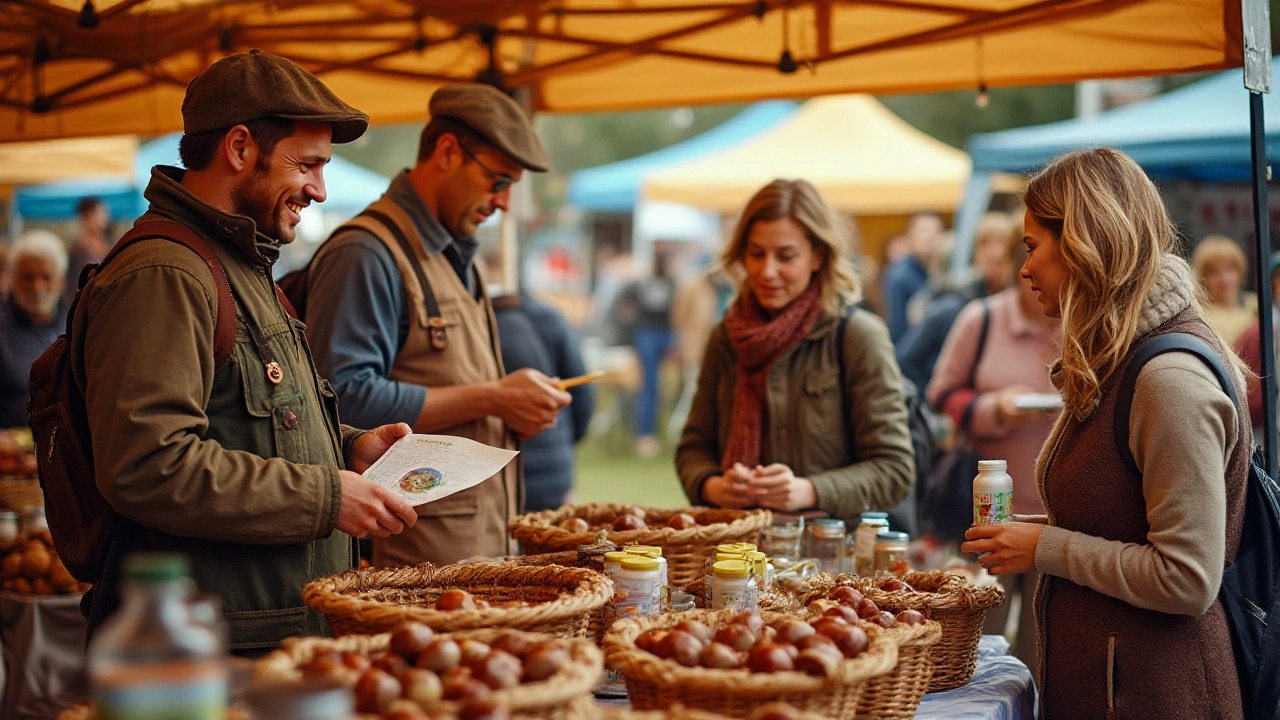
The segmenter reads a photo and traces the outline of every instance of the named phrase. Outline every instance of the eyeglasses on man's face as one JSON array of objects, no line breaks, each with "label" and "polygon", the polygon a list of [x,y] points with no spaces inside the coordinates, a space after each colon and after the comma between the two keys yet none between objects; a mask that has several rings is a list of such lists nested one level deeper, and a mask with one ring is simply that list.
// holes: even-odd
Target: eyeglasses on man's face
[{"label": "eyeglasses on man's face", "polygon": [[510,187],[516,181],[508,175],[497,173],[484,164],[466,145],[459,143],[457,144],[467,156],[476,163],[489,175],[493,182],[490,191],[493,194],[497,194]]}]

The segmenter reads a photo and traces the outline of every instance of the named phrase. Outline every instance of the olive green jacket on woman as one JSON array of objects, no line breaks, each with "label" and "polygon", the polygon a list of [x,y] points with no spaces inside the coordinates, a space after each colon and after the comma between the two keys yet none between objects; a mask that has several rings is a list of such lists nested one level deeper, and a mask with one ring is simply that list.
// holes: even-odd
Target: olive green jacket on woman
[{"label": "olive green jacket on woman", "polygon": [[[236,339],[230,360],[214,368],[214,336],[217,294],[211,270],[197,254],[176,243],[158,239],[140,241],[120,252],[83,291],[73,322],[72,364],[77,384],[85,396],[97,482],[104,497],[126,519],[112,542],[107,567],[88,600],[91,630],[117,606],[123,555],[135,550],[170,550],[188,554],[198,587],[221,596],[233,650],[269,649],[286,636],[324,633],[324,620],[302,603],[301,589],[310,579],[352,567],[352,539],[335,529],[342,498],[339,472],[359,431],[339,425],[336,396],[314,368],[302,323],[290,318],[275,296],[271,275],[279,244],[260,234],[250,218],[221,212],[198,199],[181,186],[182,169],[157,167],[145,194],[151,206],[141,220],[166,219],[186,225],[204,238],[219,257],[237,302]],[[271,383],[244,320],[253,317],[284,373],[281,383]]]},{"label": "olive green jacket on woman", "polygon": [[[885,324],[868,311],[850,314],[842,348],[836,348],[838,318],[824,313],[811,332],[768,370],[765,430],[761,464],[784,463],[796,476],[811,479],[817,494],[817,508],[848,522],[855,522],[859,513],[871,509],[889,510],[907,496],[913,486],[915,469],[901,376]],[[736,357],[722,322],[711,335],[690,414],[676,456],[676,467],[688,498],[696,504],[705,504],[700,488],[708,477],[721,474],[721,457],[729,439],[737,371]]]}]

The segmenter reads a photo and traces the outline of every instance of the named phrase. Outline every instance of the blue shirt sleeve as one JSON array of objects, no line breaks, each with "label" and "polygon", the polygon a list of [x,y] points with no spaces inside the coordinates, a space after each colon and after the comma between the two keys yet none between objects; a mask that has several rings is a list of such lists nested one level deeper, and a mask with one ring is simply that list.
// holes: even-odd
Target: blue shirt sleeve
[{"label": "blue shirt sleeve", "polygon": [[336,244],[310,266],[306,312],[307,332],[318,370],[331,381],[337,393],[343,422],[366,429],[397,422],[415,423],[425,403],[427,388],[389,378],[407,323],[407,303],[402,277],[389,251],[380,240],[362,231],[350,230],[328,241]]}]

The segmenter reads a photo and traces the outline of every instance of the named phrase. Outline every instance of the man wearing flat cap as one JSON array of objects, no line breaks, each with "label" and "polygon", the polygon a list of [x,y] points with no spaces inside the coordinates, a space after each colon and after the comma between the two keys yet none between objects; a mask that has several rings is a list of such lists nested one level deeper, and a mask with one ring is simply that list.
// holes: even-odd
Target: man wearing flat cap
[{"label": "man wearing flat cap", "polygon": [[[526,170],[545,171],[550,163],[526,115],[516,102],[494,87],[475,84],[443,87],[433,94],[415,165],[395,178],[384,196],[332,235],[311,261],[307,299],[308,332],[319,369],[333,380],[347,418],[359,424],[410,423],[415,431],[467,437],[494,447],[516,448],[518,436],[533,436],[551,427],[571,398],[550,378],[530,368],[504,373],[493,310],[482,272],[476,263],[476,229],[493,211],[509,209],[511,187]],[[374,566],[408,565],[426,561],[445,563],[476,555],[499,556],[511,553],[507,525],[521,509],[520,463],[514,463],[474,488],[416,507],[419,519],[413,529],[393,537],[373,539]]]},{"label": "man wearing flat cap", "polygon": [[156,166],[145,194],[150,208],[79,293],[70,330],[72,372],[85,401],[97,484],[119,518],[102,573],[85,604],[92,632],[118,605],[123,556],[142,549],[186,553],[199,588],[220,594],[233,652],[258,655],[291,635],[326,633],[324,619],[302,603],[301,590],[309,580],[353,566],[353,536],[397,533],[417,519],[402,498],[358,475],[410,428],[390,425],[365,433],[339,423],[336,397],[310,361],[304,329],[277,294],[271,271],[282,245],[292,241],[302,211],[326,198],[322,173],[334,143],[350,142],[364,133],[369,118],[340,100],[314,76],[286,59],[255,50],[218,60],[189,84],[182,106],[184,133],[178,149],[185,168]]}]

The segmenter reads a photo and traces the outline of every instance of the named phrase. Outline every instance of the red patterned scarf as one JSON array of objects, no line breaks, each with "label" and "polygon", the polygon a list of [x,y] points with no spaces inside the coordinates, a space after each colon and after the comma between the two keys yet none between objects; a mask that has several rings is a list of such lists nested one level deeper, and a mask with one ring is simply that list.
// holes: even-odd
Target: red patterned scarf
[{"label": "red patterned scarf", "polygon": [[770,319],[751,291],[743,292],[727,313],[724,322],[737,362],[737,378],[734,391],[729,440],[722,457],[721,470],[727,470],[738,462],[751,468],[760,463],[764,437],[764,420],[767,408],[766,379],[771,366],[786,352],[812,331],[822,310],[820,282],[815,281],[776,316]]}]

